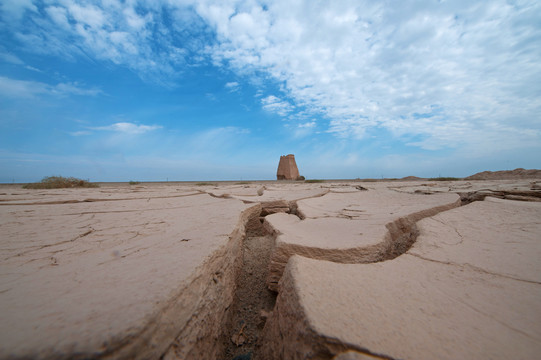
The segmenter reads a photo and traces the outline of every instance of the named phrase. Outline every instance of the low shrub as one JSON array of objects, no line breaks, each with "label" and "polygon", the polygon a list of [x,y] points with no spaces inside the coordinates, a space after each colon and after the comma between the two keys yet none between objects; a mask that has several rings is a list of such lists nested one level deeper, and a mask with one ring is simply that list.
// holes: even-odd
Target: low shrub
[{"label": "low shrub", "polygon": [[70,188],[94,188],[99,186],[86,180],[84,180],[72,177],[52,176],[44,177],[40,182],[27,184],[22,187],[28,189],[47,189]]},{"label": "low shrub", "polygon": [[427,179],[430,181],[457,181],[461,180],[461,178],[451,177],[435,177],[437,178],[433,178]]}]

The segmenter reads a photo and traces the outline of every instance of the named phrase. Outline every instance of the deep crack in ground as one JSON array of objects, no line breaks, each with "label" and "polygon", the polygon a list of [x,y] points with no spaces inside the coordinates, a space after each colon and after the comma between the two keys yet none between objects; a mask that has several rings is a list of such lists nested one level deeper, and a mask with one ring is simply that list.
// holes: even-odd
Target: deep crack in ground
[{"label": "deep crack in ground", "polygon": [[246,237],[243,243],[243,262],[237,282],[237,287],[234,301],[230,309],[227,330],[223,339],[225,351],[222,357],[223,360],[243,360],[254,359],[253,354],[258,340],[265,323],[267,314],[273,310],[277,294],[267,289],[266,282],[271,252],[273,247],[274,237],[265,231],[260,220],[256,218],[249,222],[247,226]]},{"label": "deep crack in ground", "polygon": [[[246,236],[243,242],[242,264],[237,281],[237,286],[233,303],[230,308],[225,333],[222,339],[225,351],[220,359],[227,360],[252,360],[257,357],[258,342],[268,316],[274,307],[277,294],[267,288],[267,280],[275,236],[267,232],[262,224],[264,218],[256,219],[247,223]],[[420,219],[409,221],[402,218],[385,225],[392,234],[392,245],[386,256],[375,262],[390,260],[407,252],[416,240],[418,233],[416,224]],[[492,196],[492,194],[478,194],[479,192],[457,193],[461,196],[462,206],[475,201],[483,201],[485,196]],[[297,213],[297,201],[288,203],[288,213],[296,215],[303,219],[303,215]],[[528,198],[522,197],[514,200],[531,201],[536,201],[539,194],[528,193]],[[264,211],[261,215],[268,215],[273,212]],[[508,195],[505,191],[500,194],[498,195]],[[445,211],[450,209],[441,209]]]}]

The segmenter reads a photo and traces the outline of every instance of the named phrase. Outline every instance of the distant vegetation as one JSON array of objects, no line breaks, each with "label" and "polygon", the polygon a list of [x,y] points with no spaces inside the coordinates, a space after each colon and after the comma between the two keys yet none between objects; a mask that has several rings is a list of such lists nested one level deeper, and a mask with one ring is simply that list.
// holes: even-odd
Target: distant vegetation
[{"label": "distant vegetation", "polygon": [[305,180],[305,183],[323,183],[324,181],[325,180],[317,179],[308,179],[310,180]]},{"label": "distant vegetation", "polygon": [[430,178],[427,180],[432,181],[457,181],[462,180],[461,178],[451,177],[438,177],[434,178]]},{"label": "distant vegetation", "polygon": [[98,184],[90,183],[89,181],[71,177],[68,178],[60,176],[52,176],[48,177],[44,177],[40,182],[27,184],[22,187],[28,189],[47,189],[70,188],[91,188],[98,187]]},{"label": "distant vegetation", "polygon": [[238,182],[234,184],[236,185],[246,185],[251,184],[251,182],[241,181],[243,182]]},{"label": "distant vegetation", "polygon": [[141,183],[138,181],[131,181],[130,180],[129,185],[137,185]]},{"label": "distant vegetation", "polygon": [[201,183],[196,183],[196,186],[217,186],[217,184],[205,182],[199,182]]}]

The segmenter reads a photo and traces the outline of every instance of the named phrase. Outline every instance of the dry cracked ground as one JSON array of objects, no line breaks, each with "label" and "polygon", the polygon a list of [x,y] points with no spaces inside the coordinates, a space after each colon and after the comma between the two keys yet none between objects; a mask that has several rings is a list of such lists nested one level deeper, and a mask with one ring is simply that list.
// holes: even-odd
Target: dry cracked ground
[{"label": "dry cracked ground", "polygon": [[529,180],[437,182],[377,182],[337,181],[313,184],[269,182],[205,184],[173,183],[132,185],[108,183],[93,189],[29,190],[9,185],[0,186],[0,359],[255,359],[535,359],[541,349],[541,181]]}]

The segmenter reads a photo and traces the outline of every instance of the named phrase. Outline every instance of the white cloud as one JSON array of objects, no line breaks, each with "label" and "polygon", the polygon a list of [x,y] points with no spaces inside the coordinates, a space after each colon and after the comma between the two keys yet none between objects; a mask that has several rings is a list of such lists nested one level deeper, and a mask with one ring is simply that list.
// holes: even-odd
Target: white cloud
[{"label": "white cloud", "polygon": [[163,127],[156,125],[139,125],[127,122],[119,122],[108,126],[96,127],[89,128],[92,130],[107,131],[111,131],[126,134],[134,135],[141,134],[152,131],[157,130]]},{"label": "white cloud", "polygon": [[308,122],[297,124],[295,128],[294,126],[293,137],[296,138],[302,138],[311,135],[314,131],[317,126],[316,122],[314,121],[310,121]]},{"label": "white cloud", "polygon": [[62,7],[54,6],[50,6],[45,9],[47,13],[54,22],[56,24],[60,26],[65,29],[69,29],[70,25],[68,21],[68,12],[66,8]]},{"label": "white cloud", "polygon": [[33,4],[32,0],[3,0],[0,4],[0,9],[3,14],[2,18],[4,21],[11,22],[15,20],[20,20],[24,14],[28,10],[33,12],[37,12],[37,7]]},{"label": "white cloud", "polygon": [[318,2],[277,0],[262,6],[255,2],[236,4],[202,0],[197,7],[199,14],[216,29],[219,42],[211,49],[215,62],[224,64],[244,74],[262,72],[284,85],[284,92],[292,102],[272,96],[261,99],[263,107],[284,116],[296,110],[291,104],[329,119],[328,131],[342,137],[364,138],[370,129],[385,128],[397,137],[409,134],[421,135],[426,139],[412,144],[428,149],[464,146],[482,142],[488,148],[500,147],[502,141],[513,146],[538,140],[541,121],[541,49],[538,40],[541,35],[541,2],[527,1],[511,4],[502,0],[482,3],[465,1],[449,2],[403,2],[391,4],[363,1]]},{"label": "white cloud", "polygon": [[228,82],[225,84],[225,88],[229,90],[227,91],[233,92],[238,91],[240,87],[240,84],[237,82]]},{"label": "white cloud", "polygon": [[274,95],[270,95],[263,98],[262,97],[261,102],[264,109],[270,112],[273,112],[283,117],[290,113],[295,108],[287,101],[282,100]]},{"label": "white cloud", "polygon": [[72,2],[68,7],[69,14],[71,15],[76,22],[84,24],[94,28],[98,28],[102,27],[107,22],[106,17],[103,10],[97,7],[92,5],[86,6],[81,6]]},{"label": "white cloud", "polygon": [[200,26],[201,19],[188,6],[190,2],[158,2],[151,0],[118,2],[114,1],[89,2],[74,0],[46,1],[44,12],[27,12],[31,7],[13,6],[14,10],[29,17],[32,21],[23,22],[9,29],[28,51],[39,53],[52,54],[68,59],[80,56],[87,56],[125,66],[137,72],[144,80],[170,86],[179,78],[186,63],[186,57],[191,51],[203,53],[203,46],[196,32],[201,31]]},{"label": "white cloud", "polygon": [[144,17],[137,15],[137,14],[133,8],[129,7],[128,7],[123,10],[123,11],[126,21],[129,26],[135,30],[139,30],[145,27],[146,23],[149,22],[150,18],[148,17]]},{"label": "white cloud", "polygon": [[[2,3],[3,21],[9,16],[11,24],[26,15],[31,20],[8,28],[29,51],[67,57],[86,56],[126,66],[146,80],[170,85],[178,80],[188,63],[197,65],[210,57],[215,65],[225,66],[243,75],[254,75],[253,84],[278,83],[282,92],[264,98],[261,91],[261,105],[266,110],[301,122],[318,115],[329,122],[319,124],[320,129],[342,138],[363,139],[373,130],[382,129],[396,137],[416,136],[422,140],[409,141],[410,145],[433,150],[446,147],[473,146],[481,143],[485,148],[508,147],[540,142],[541,120],[541,46],[541,1],[529,0],[511,3],[503,0],[480,2],[461,0],[450,2],[425,1],[381,2],[350,0],[327,2],[278,0],[262,4],[258,1],[190,0],[160,2],[155,0],[90,2],[73,0],[47,1],[43,12],[39,12],[30,0],[7,0]],[[78,94],[79,85],[67,84],[55,88],[45,84],[19,81],[12,83],[17,94],[64,93]],[[230,82],[225,88],[233,92],[241,85]],[[2,87],[6,82],[4,77],[0,82],[0,92]],[[211,40],[209,26],[215,35]]]},{"label": "white cloud", "polygon": [[100,89],[94,88],[87,89],[81,87],[76,83],[60,83],[53,87],[51,91],[59,95],[66,95],[70,94],[84,96],[96,96],[103,93]]},{"label": "white cloud", "polygon": [[21,80],[13,79],[0,76],[0,94],[7,97],[16,98],[30,98],[41,95],[51,95],[61,97],[72,95],[87,96],[96,96],[103,93],[100,89],[94,88],[85,88],[76,83],[59,83],[55,85],[50,85],[42,82]]},{"label": "white cloud", "polygon": [[298,125],[298,128],[312,128],[316,127],[316,122],[314,121],[310,121],[312,122],[303,123]]},{"label": "white cloud", "polygon": [[13,64],[17,65],[21,65],[25,63],[24,62],[16,56],[8,52],[7,53],[3,52],[1,53],[0,54],[0,59],[3,61]]},{"label": "white cloud", "polygon": [[31,70],[32,71],[41,73],[42,72],[41,70],[31,66],[26,65],[25,67],[27,70]]},{"label": "white cloud", "polygon": [[30,70],[36,72],[42,72],[42,71],[34,67],[27,65],[25,65],[25,62],[19,58],[19,57],[8,51],[3,50],[0,46],[0,61],[16,65],[20,65],[24,67],[25,69]]}]

